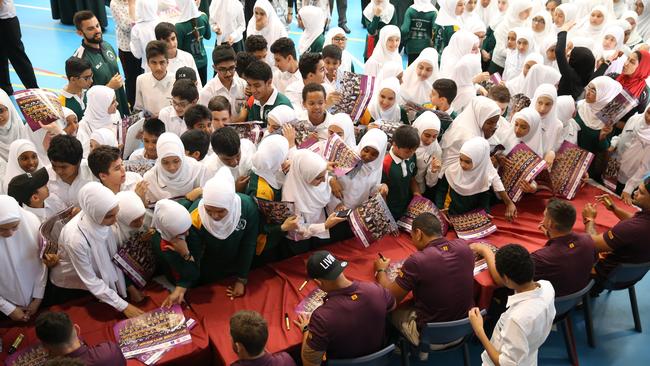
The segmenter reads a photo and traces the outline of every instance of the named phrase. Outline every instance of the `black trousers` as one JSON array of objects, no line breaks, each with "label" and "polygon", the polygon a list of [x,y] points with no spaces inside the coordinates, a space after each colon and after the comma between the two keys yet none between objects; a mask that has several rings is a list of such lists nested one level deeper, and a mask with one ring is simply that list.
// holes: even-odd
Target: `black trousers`
[{"label": "black trousers", "polygon": [[[361,14],[362,14],[366,7],[370,2],[372,0],[362,0],[360,1],[361,9]],[[361,17],[362,20],[363,18],[363,14]],[[363,20],[362,21],[362,26],[363,24]],[[365,24],[364,27],[365,29]]]},{"label": "black trousers", "polygon": [[[346,15],[347,9],[347,0],[336,0],[337,10],[339,18],[338,19],[338,25],[341,27],[345,25],[346,25],[347,21]],[[329,0],[330,10],[330,16],[333,12],[333,4],[335,0]]]},{"label": "black trousers", "polygon": [[135,105],[136,88],[136,81],[138,76],[145,72],[141,67],[141,59],[137,58],[130,52],[119,50],[119,56],[124,72],[124,81],[127,98],[127,100],[131,108]]},{"label": "black trousers", "polygon": [[9,61],[11,63],[23,84],[27,88],[38,88],[36,77],[30,60],[25,52],[24,46],[21,40],[21,31],[18,17],[6,19],[0,19],[0,86],[8,95],[12,95],[14,91],[11,85],[9,70]]}]

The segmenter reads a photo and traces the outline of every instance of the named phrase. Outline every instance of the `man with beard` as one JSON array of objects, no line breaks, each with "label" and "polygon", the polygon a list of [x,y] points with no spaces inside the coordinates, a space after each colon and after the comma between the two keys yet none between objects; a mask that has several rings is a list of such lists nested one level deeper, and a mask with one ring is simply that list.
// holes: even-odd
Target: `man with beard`
[{"label": "man with beard", "polygon": [[77,30],[77,34],[83,37],[82,45],[75,52],[73,56],[87,60],[91,63],[93,71],[93,85],[105,85],[112,89],[114,89],[118,103],[118,108],[122,116],[128,115],[130,110],[127,100],[123,79],[119,72],[116,53],[112,46],[107,42],[103,42],[102,31],[99,22],[95,16],[91,11],[84,10],[76,13],[74,17],[74,23]]}]

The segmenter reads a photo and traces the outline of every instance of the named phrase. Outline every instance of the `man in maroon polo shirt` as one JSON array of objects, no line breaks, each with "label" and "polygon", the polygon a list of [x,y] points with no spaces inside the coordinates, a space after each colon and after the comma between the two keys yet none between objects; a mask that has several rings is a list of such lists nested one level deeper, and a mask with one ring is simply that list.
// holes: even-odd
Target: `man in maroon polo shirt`
[{"label": "man in maroon polo shirt", "polygon": [[318,284],[319,288],[327,293],[324,304],[316,309],[309,319],[301,315],[295,323],[302,329],[304,334],[301,355],[303,366],[319,366],[325,354],[327,359],[342,359],[355,358],[377,352],[384,346],[385,336],[385,320],[388,313],[396,307],[395,298],[385,289],[373,283],[353,281],[348,280],[343,273],[348,262],[340,261],[327,251],[317,251],[310,256],[307,263],[307,274]]},{"label": "man in maroon polo shirt", "polygon": [[[650,236],[650,175],[647,175],[632,196],[632,203],[642,210],[632,214],[622,210],[616,206],[608,195],[597,196],[596,200],[601,203],[621,220],[613,228],[599,235],[595,228],[595,221],[597,214],[595,205],[588,203],[584,208],[582,214],[586,232],[591,235],[598,252],[603,254],[595,266],[596,280],[596,286],[603,282],[614,268],[620,264],[627,263],[642,263],[650,261],[650,247],[647,240]],[[598,287],[595,292],[603,289]]]},{"label": "man in maroon polo shirt", "polygon": [[230,332],[233,345],[233,349],[238,356],[239,360],[231,364],[231,366],[295,366],[294,360],[285,352],[280,352],[273,354],[265,352],[265,348],[268,337],[268,326],[266,321],[258,312],[245,310],[235,313],[230,319]]},{"label": "man in maroon polo shirt", "polygon": [[473,307],[473,280],[474,256],[466,241],[461,239],[449,240],[441,236],[441,223],[434,214],[424,213],[413,220],[411,236],[412,243],[419,250],[406,259],[394,281],[388,278],[386,271],[390,263],[390,258],[380,258],[375,262],[376,278],[380,285],[388,289],[398,302],[402,301],[409,292],[413,291],[414,303],[401,306],[391,314],[391,322],[415,345],[419,345],[420,329],[428,323],[452,321],[467,317],[467,312]]},{"label": "man in maroon polo shirt", "polygon": [[100,366],[109,365],[122,366],[126,365],[126,361],[119,347],[114,342],[107,342],[91,347],[88,346],[79,340],[80,327],[76,324],[73,324],[67,314],[62,312],[45,312],[38,316],[35,322],[35,329],[37,337],[41,342],[43,346],[49,353],[50,357],[63,357],[75,359],[81,361],[87,366]]}]

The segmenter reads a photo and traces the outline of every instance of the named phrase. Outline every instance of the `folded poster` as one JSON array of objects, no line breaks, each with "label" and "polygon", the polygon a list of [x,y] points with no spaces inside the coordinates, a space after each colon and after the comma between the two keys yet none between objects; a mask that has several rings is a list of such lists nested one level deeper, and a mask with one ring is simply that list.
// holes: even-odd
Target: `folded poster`
[{"label": "folded poster", "polygon": [[281,225],[288,218],[294,215],[295,211],[295,206],[293,202],[277,201],[273,201],[267,200],[260,198],[254,197],[255,200],[258,206],[260,212],[265,219],[268,224],[277,225]]},{"label": "folded poster", "polygon": [[58,120],[63,119],[63,112],[61,104],[57,96],[54,92],[42,89],[26,89],[14,93],[15,100],[24,117],[27,124],[33,132],[41,129],[39,122],[44,125],[49,124]]},{"label": "folded poster", "polygon": [[360,156],[341,139],[339,135],[334,133],[330,135],[325,146],[324,157],[327,161],[335,163],[334,174],[339,177],[352,172],[352,171],[361,167],[362,163]]},{"label": "folded poster", "polygon": [[450,215],[449,220],[456,233],[459,238],[467,240],[478,239],[485,237],[496,231],[497,228],[485,211],[486,210],[478,210],[459,215]]},{"label": "folded poster", "polygon": [[44,254],[56,254],[58,251],[58,242],[60,234],[63,228],[72,217],[71,216],[74,207],[71,206],[48,218],[40,225],[39,230],[41,237],[40,257],[42,258]]},{"label": "folded poster", "polygon": [[124,117],[121,122],[121,129],[119,135],[118,141],[123,147],[126,146],[127,140],[127,136],[129,136],[128,132],[131,127],[137,124],[139,125],[139,121],[144,120],[144,115],[145,113],[141,111]]},{"label": "folded poster", "polygon": [[137,317],[121,321],[116,324],[113,329],[119,347],[126,358],[132,358],[142,354],[169,348],[174,346],[191,342],[191,336],[185,322],[185,317],[179,305],[175,305],[169,308],[160,308]]},{"label": "folded poster", "polygon": [[635,97],[634,99],[624,88],[620,93],[606,104],[600,111],[596,113],[596,117],[602,121],[606,126],[610,126],[616,123],[629,112],[638,105],[638,101]]},{"label": "folded poster", "polygon": [[133,172],[137,173],[142,176],[148,171],[155,166],[155,160],[143,159],[145,160],[130,160],[122,161],[126,172]]},{"label": "folded poster", "polygon": [[445,236],[448,230],[448,224],[446,218],[435,205],[433,202],[428,199],[421,196],[414,196],[408,206],[404,215],[397,221],[397,225],[409,233],[411,232],[413,220],[421,214],[428,212],[433,214],[437,217],[441,224],[442,236]]},{"label": "folded poster", "polygon": [[378,240],[386,234],[394,233],[398,231],[398,227],[383,198],[380,194],[377,194],[353,210],[348,219],[351,228],[353,232],[365,247]]},{"label": "folded poster", "polygon": [[587,171],[594,157],[593,154],[565,140],[557,152],[550,174],[544,174],[538,182],[538,186],[544,186],[549,189],[557,196],[570,200],[574,198],[581,183],[583,177]]},{"label": "folded poster", "polygon": [[546,161],[541,158],[523,142],[515,146],[506,157],[509,163],[502,167],[500,175],[506,191],[509,197],[515,202],[519,201],[523,194],[521,186],[523,182],[532,182],[547,166]]},{"label": "folded poster", "polygon": [[324,299],[328,294],[322,290],[318,288],[310,292],[296,307],[294,311],[298,314],[306,316],[310,316],[314,311],[324,303]]},{"label": "folded poster", "polygon": [[[43,366],[48,359],[48,352],[42,346],[40,343],[38,343],[15,353],[7,357],[4,363],[5,366]],[[9,348],[8,344],[6,347]]]},{"label": "folded poster", "polygon": [[[474,260],[475,262],[473,275],[475,276],[479,273],[487,269],[487,264],[486,259],[476,253],[474,253]],[[492,244],[488,242],[484,241],[475,241],[471,243],[473,243],[482,244],[488,246],[495,255],[498,250],[498,248]]]},{"label": "folded poster", "polygon": [[241,139],[249,139],[255,146],[260,142],[264,134],[263,127],[264,122],[260,121],[249,121],[247,122],[226,123],[225,125],[234,129],[239,135]]},{"label": "folded poster", "polygon": [[330,108],[330,114],[343,113],[349,115],[354,122],[358,121],[361,117],[366,109],[373,95],[375,81],[375,77],[361,74],[357,74],[349,72],[343,72],[343,75],[337,83],[336,91],[341,94],[341,101]]},{"label": "folded poster", "polygon": [[125,275],[129,277],[138,288],[143,288],[153,275],[156,267],[156,260],[151,245],[150,235],[146,231],[136,233],[124,242],[113,257],[113,262],[123,271]]}]

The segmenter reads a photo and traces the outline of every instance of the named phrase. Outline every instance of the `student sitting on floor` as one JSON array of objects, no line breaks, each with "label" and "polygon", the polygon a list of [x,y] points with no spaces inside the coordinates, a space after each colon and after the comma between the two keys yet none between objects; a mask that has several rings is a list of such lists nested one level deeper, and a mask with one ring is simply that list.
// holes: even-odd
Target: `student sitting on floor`
[{"label": "student sitting on floor", "polygon": [[208,157],[203,161],[208,179],[215,175],[218,170],[222,167],[227,167],[235,180],[237,192],[244,192],[249,180],[250,173],[252,165],[252,159],[256,149],[255,145],[248,139],[241,139],[236,131],[230,127],[224,127],[214,132],[211,137],[211,144],[214,154]]},{"label": "student sitting on floor", "polygon": [[412,226],[411,241],[418,251],[407,258],[394,281],[389,280],[386,272],[390,264],[390,259],[379,259],[375,262],[376,278],[379,284],[388,289],[399,303],[412,291],[414,298],[414,304],[401,306],[391,314],[392,322],[412,344],[418,346],[422,327],[428,323],[452,321],[464,318],[473,304],[473,283],[474,257],[465,240],[460,239],[449,240],[442,236],[440,221],[432,213],[423,213],[414,219]]},{"label": "student sitting on floor", "polygon": [[185,79],[180,79],[175,81],[171,92],[172,100],[171,105],[166,107],[161,110],[158,117],[165,125],[165,131],[179,136],[188,129],[183,119],[186,110],[197,103],[199,96],[197,88],[192,81]]},{"label": "student sitting on floor", "polygon": [[337,259],[328,251],[317,251],[310,256],[306,264],[308,277],[313,279],[321,290],[327,292],[324,304],[316,309],[309,319],[302,314],[295,323],[302,329],[303,337],[301,356],[303,365],[308,366],[321,365],[324,354],[327,354],[327,359],[348,359],[367,355],[378,351],[384,346],[386,317],[396,306],[396,301],[389,291],[374,283],[354,281],[350,280],[342,273],[349,263]]},{"label": "student sitting on floor", "polygon": [[388,186],[388,194],[386,198],[386,202],[395,220],[401,218],[414,195],[421,195],[418,184],[415,179],[416,171],[416,160],[415,153],[420,144],[420,139],[417,129],[410,126],[400,126],[393,134],[392,146],[389,152],[384,158],[382,172],[382,182]]},{"label": "student sitting on floor", "polygon": [[157,155],[156,148],[158,139],[165,131],[165,126],[163,122],[156,118],[146,119],[143,124],[143,130],[142,135],[143,147],[136,150],[132,153],[128,159],[136,161],[141,160],[151,161],[155,162]]},{"label": "student sitting on floor", "polygon": [[138,76],[136,80],[136,94],[135,98],[134,111],[144,111],[156,117],[162,109],[169,105],[169,100],[175,79],[175,74],[168,72],[168,57],[167,44],[163,41],[151,41],[146,47],[146,58],[147,66],[151,71]]},{"label": "student sitting on floor", "polygon": [[78,121],[83,118],[86,107],[86,92],[93,84],[93,73],[92,66],[88,60],[79,58],[73,56],[66,60],[65,67],[65,71],[68,82],[61,90],[59,98],[62,107],[66,107],[72,110],[76,114]]},{"label": "student sitting on floor", "polygon": [[508,297],[508,310],[502,314],[492,335],[489,340],[483,327],[483,319],[478,308],[471,309],[469,313],[470,322],[477,337],[485,349],[481,356],[483,364],[490,365],[537,365],[538,351],[539,347],[543,344],[550,332],[556,312],[554,304],[555,292],[552,286],[548,281],[542,280],[534,282],[534,265],[527,250],[518,244],[509,244],[499,249],[495,257],[496,269],[506,286],[515,291],[514,295]]},{"label": "student sitting on floor", "polygon": [[194,130],[189,130],[183,133],[180,138],[183,144],[185,151],[185,155],[193,158],[197,161],[201,162],[207,155],[209,151],[210,147],[210,136],[205,131],[198,129]]},{"label": "student sitting on floor", "polygon": [[49,192],[47,185],[49,179],[49,175],[46,168],[41,168],[32,173],[27,173],[21,174],[15,177],[9,182],[7,194],[15,199],[23,209],[35,214],[41,222],[57,212],[53,212],[46,201],[49,196]]},{"label": "student sitting on floor", "polygon": [[35,323],[35,331],[38,339],[48,353],[49,358],[60,357],[64,357],[80,361],[87,366],[101,366],[105,365],[126,366],[126,361],[118,345],[112,342],[106,342],[90,347],[80,340],[81,329],[79,325],[73,324],[68,315],[64,312],[46,312],[39,315]]},{"label": "student sitting on floor", "polygon": [[230,319],[230,334],[232,341],[233,349],[239,359],[230,366],[296,366],[295,362],[287,352],[280,352],[272,354],[265,351],[265,347],[268,339],[268,326],[266,320],[258,313],[254,311],[242,310],[232,315]]}]

